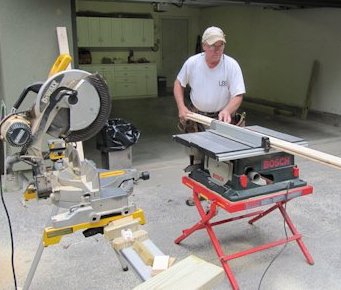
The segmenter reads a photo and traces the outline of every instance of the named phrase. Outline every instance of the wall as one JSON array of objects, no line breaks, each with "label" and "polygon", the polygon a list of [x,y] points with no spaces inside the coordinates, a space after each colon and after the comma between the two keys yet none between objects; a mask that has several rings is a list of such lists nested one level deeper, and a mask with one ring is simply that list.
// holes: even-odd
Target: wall
[{"label": "wall", "polygon": [[[297,106],[302,106],[307,91],[313,60],[320,61],[321,67],[317,82],[312,94],[312,109],[341,115],[341,103],[340,99],[341,85],[341,35],[338,30],[341,25],[341,9],[320,9],[272,10],[250,5],[232,5],[204,9],[184,7],[180,9],[171,5],[168,12],[154,13],[151,4],[130,4],[107,2],[78,1],[76,10],[95,10],[101,12],[126,12],[151,13],[155,21],[156,39],[160,39],[160,19],[169,17],[189,19],[189,40],[188,55],[192,54],[197,37],[207,25],[219,25],[226,31],[228,41],[227,52],[239,61],[243,70],[247,87],[247,95],[253,98],[262,99]],[[58,53],[58,48],[55,30],[55,26],[67,26],[69,38],[72,39],[71,21],[72,21],[70,0],[28,0],[24,1],[12,0],[2,0],[0,10],[0,98],[5,99],[8,107],[11,107],[25,86],[45,78]],[[149,50],[147,58],[157,61],[159,71],[162,71],[162,56],[160,50],[155,53]],[[98,62],[104,54],[99,51],[94,57]],[[135,57],[141,57],[145,52],[136,52]],[[121,52],[123,57],[127,57],[127,52]],[[69,44],[72,52],[72,43]]]},{"label": "wall", "polygon": [[[151,3],[136,3],[132,4],[108,2],[90,1],[76,1],[76,11],[88,11],[106,13],[115,13],[119,12],[126,13],[138,13],[151,14],[154,20],[155,32],[155,41],[159,43],[159,50],[155,52],[148,48],[144,49],[141,48],[137,49],[133,49],[135,59],[142,57],[146,57],[149,61],[157,63],[158,73],[163,73],[162,68],[162,51],[161,47],[162,43],[161,32],[161,18],[184,18],[189,20],[189,40],[188,49],[189,55],[193,53],[195,47],[197,34],[200,33],[200,25],[199,21],[200,13],[200,8],[191,8],[184,6],[181,9],[169,4],[167,7],[167,12],[157,13],[153,11],[153,7]],[[127,60],[129,49],[106,49],[91,49],[93,63],[101,63],[102,56],[113,58],[120,58],[125,61]]]},{"label": "wall", "polygon": [[236,58],[242,67],[247,87],[247,95],[253,98],[266,100],[283,104],[302,107],[307,92],[313,61],[318,59],[321,67],[316,84],[313,89],[312,96],[312,109],[341,115],[341,60],[340,56],[341,46],[341,35],[339,31],[341,24],[341,9],[306,9],[278,10],[264,9],[258,6],[243,5],[231,5],[223,7],[203,9],[202,22],[203,27],[210,25],[222,26],[227,35],[227,53]]},{"label": "wall", "polygon": [[[39,81],[45,81],[49,72],[51,67],[59,54],[56,32],[56,27],[61,26],[67,27],[70,51],[72,52],[71,5],[73,1],[65,0],[27,0],[23,1],[15,0],[1,0],[0,9],[0,100],[6,103],[8,113],[26,86]],[[27,97],[18,111],[20,111],[31,108],[36,99],[36,94],[31,93]],[[13,170],[21,169],[19,170],[30,168],[22,163],[18,163]],[[8,153],[15,152],[14,147],[7,146]],[[47,144],[46,139],[42,144]]]},{"label": "wall", "polygon": [[[1,91],[1,99],[5,100],[8,109],[12,106],[17,99],[24,88],[34,82],[45,80],[51,67],[59,53],[56,32],[56,26],[66,26],[68,31],[69,42],[72,42],[71,19],[71,1],[67,0],[27,0],[23,1],[13,0],[1,0],[0,9],[0,61]],[[70,43],[70,49],[72,52],[72,43]]]}]

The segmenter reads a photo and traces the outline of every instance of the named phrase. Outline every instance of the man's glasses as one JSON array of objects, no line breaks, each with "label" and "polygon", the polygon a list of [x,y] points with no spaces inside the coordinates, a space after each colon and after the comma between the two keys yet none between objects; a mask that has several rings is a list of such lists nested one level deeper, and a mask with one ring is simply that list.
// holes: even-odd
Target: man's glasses
[{"label": "man's glasses", "polygon": [[225,46],[225,44],[223,43],[221,44],[216,44],[208,45],[208,48],[211,50],[223,50]]}]

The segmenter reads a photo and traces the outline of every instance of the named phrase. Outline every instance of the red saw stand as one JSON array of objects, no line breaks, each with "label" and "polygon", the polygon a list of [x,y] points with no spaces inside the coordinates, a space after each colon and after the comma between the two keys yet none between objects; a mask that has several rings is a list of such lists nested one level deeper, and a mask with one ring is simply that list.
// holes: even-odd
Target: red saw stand
[{"label": "red saw stand", "polygon": [[[297,230],[286,211],[285,204],[294,198],[311,194],[313,190],[312,186],[308,185],[287,190],[238,201],[232,202],[185,175],[182,179],[183,184],[192,189],[195,205],[200,215],[200,219],[196,224],[189,228],[184,230],[181,236],[176,239],[174,243],[178,244],[196,231],[202,229],[206,228],[209,237],[227,276],[234,290],[239,289],[238,284],[234,276],[228,263],[231,260],[287,243],[289,242],[296,241],[307,261],[312,266],[314,263],[313,259],[302,240],[302,236]],[[215,233],[212,227],[244,218],[254,217],[247,222],[252,225],[253,223],[274,211],[278,209],[282,215],[292,234],[292,235],[282,239],[229,255],[225,254]],[[210,221],[216,216],[218,208],[221,208],[229,213],[233,213],[251,209],[266,205],[272,205],[269,209],[251,212],[238,216],[213,222]],[[205,211],[200,201],[200,197],[207,199],[210,205],[209,210]]]}]

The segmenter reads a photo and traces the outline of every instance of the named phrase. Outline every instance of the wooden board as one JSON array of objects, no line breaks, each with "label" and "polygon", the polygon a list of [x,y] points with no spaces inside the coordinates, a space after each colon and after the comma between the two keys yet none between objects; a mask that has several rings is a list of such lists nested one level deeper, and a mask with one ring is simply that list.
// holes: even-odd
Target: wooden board
[{"label": "wooden board", "polygon": [[[58,43],[59,49],[59,53],[62,54],[70,54],[68,42],[67,32],[66,27],[58,27],[56,28],[57,32]],[[67,68],[67,70],[70,70],[71,68],[71,64],[69,64]]]},{"label": "wooden board", "polygon": [[165,290],[176,289],[184,289],[188,290],[197,289],[212,289],[224,279],[224,272],[223,268],[207,262],[193,255],[192,255],[177,263],[173,266],[134,288],[134,290],[144,290],[161,289]]},{"label": "wooden board", "polygon": [[[60,54],[69,54],[70,56],[70,52],[68,42],[67,32],[66,27],[58,27],[56,28],[57,34],[57,36],[59,51]],[[85,157],[84,156],[83,144],[80,140],[79,142],[76,142],[77,146],[76,149],[79,155],[79,159],[82,161],[84,161]],[[71,68],[71,63],[70,63],[67,68],[66,70],[70,70]]]},{"label": "wooden board", "polygon": [[[269,138],[271,147],[281,151],[300,156],[316,162],[339,169],[341,169],[341,158],[336,156],[312,149],[296,144],[291,143],[283,140],[262,134],[261,135]],[[187,119],[189,119],[203,124],[209,126],[212,121],[221,122],[211,118],[195,113],[191,113],[187,115]],[[228,126],[231,126],[236,127],[230,124],[224,123]],[[245,127],[244,130],[248,130]]]}]

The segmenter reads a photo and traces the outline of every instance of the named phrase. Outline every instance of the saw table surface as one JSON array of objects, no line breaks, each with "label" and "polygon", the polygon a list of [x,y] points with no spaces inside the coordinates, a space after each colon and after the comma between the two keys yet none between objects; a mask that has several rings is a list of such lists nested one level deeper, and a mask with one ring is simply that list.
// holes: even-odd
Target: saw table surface
[{"label": "saw table surface", "polygon": [[304,139],[287,134],[282,133],[259,126],[248,126],[244,128],[237,127],[237,129],[244,134],[239,138],[239,133],[234,131],[230,132],[234,134],[229,135],[229,132],[222,132],[210,129],[206,131],[202,132],[191,133],[176,135],[173,136],[174,140],[188,147],[196,148],[214,159],[221,161],[229,160],[246,157],[261,155],[266,153],[262,146],[261,139],[269,136],[277,138],[285,141],[302,145],[306,145]]}]

